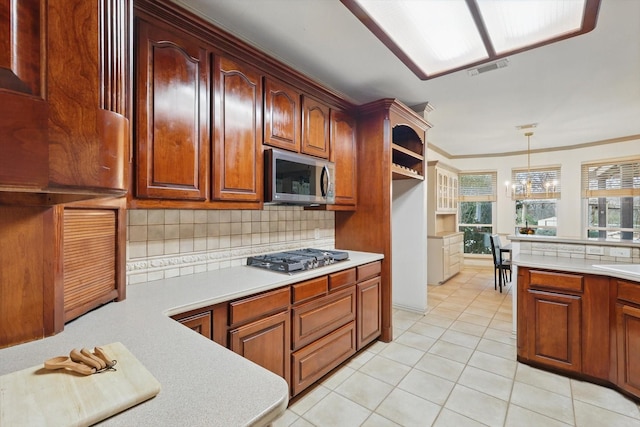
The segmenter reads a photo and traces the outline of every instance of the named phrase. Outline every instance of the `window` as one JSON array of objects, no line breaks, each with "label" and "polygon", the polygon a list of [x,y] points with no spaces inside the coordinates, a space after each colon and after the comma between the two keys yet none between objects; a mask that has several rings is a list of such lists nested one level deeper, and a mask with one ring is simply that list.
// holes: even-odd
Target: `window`
[{"label": "window", "polygon": [[516,226],[520,233],[555,236],[557,232],[557,200],[561,195],[560,177],[561,179],[560,166],[549,166],[527,169],[512,169],[512,197],[515,201],[515,210]]},{"label": "window", "polygon": [[459,231],[464,232],[464,254],[491,254],[491,249],[489,239],[494,230],[497,174],[496,172],[477,172],[473,173],[459,173]]},{"label": "window", "polygon": [[586,237],[591,238],[602,238],[610,240],[640,240],[640,158],[632,159],[611,160],[594,163],[586,163],[582,165],[582,196],[586,206]]}]

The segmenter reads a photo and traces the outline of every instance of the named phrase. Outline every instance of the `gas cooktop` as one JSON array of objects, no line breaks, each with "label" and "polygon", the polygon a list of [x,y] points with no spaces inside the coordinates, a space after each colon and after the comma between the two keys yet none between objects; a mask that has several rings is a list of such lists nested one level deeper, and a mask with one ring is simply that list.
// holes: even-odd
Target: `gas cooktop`
[{"label": "gas cooktop", "polygon": [[332,264],[349,258],[348,252],[322,249],[305,248],[300,249],[249,257],[246,262],[248,266],[256,267],[289,274],[300,272]]}]

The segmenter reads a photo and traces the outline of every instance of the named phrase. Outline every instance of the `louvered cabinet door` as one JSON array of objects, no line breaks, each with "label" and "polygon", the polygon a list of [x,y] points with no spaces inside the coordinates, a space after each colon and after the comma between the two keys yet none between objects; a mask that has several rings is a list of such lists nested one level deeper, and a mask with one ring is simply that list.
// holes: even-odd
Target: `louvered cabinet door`
[{"label": "louvered cabinet door", "polygon": [[73,209],[65,208],[64,213],[63,232],[64,322],[67,322],[98,306],[118,298],[117,273],[118,209]]}]

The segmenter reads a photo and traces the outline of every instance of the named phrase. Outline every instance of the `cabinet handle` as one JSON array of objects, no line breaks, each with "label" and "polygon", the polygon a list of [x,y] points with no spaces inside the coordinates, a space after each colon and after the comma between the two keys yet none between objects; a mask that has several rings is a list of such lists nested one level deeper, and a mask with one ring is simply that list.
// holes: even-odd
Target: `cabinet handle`
[{"label": "cabinet handle", "polygon": [[321,181],[321,193],[322,197],[327,198],[329,195],[331,179],[329,170],[327,166],[325,165],[322,170],[320,179]]}]

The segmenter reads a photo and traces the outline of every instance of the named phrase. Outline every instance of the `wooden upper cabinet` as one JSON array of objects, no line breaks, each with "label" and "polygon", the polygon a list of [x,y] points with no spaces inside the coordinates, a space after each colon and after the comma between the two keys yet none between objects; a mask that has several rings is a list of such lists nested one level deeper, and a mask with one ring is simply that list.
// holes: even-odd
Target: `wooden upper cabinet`
[{"label": "wooden upper cabinet", "polygon": [[214,76],[215,80],[213,113],[215,117],[212,168],[213,183],[212,199],[219,201],[232,201],[261,202],[263,196],[262,153],[262,76],[258,71],[247,65],[227,57],[217,56],[214,60]]},{"label": "wooden upper cabinet", "polygon": [[265,77],[264,98],[264,144],[296,152],[300,152],[301,113],[300,106],[300,92],[288,85],[278,80],[269,77]]},{"label": "wooden upper cabinet", "polygon": [[136,41],[137,56],[136,81],[136,198],[145,198],[196,200],[205,200],[207,196],[207,180],[209,144],[209,106],[209,56],[206,48],[196,40],[155,26],[138,18]]},{"label": "wooden upper cabinet", "polygon": [[301,152],[307,154],[327,159],[329,158],[330,150],[330,110],[328,106],[312,98],[302,95],[302,141]]},{"label": "wooden upper cabinet", "polygon": [[1,2],[0,7],[0,153],[0,187],[9,185],[39,188],[47,187],[48,180],[48,154],[47,127],[48,107],[42,86],[46,73],[41,47],[46,35],[43,18],[46,14],[44,2]]},{"label": "wooden upper cabinet", "polygon": [[[129,138],[129,98],[130,94],[129,49],[129,22],[131,14],[131,2],[126,0],[66,0],[47,3],[47,98],[49,102],[50,187],[98,188],[121,196],[126,192],[125,165],[128,158]],[[71,23],[82,22],[82,32]]]},{"label": "wooden upper cabinet", "polygon": [[335,203],[338,205],[344,205],[355,206],[357,202],[357,166],[356,127],[355,119],[351,116],[336,110],[331,110],[330,120],[331,126],[331,153],[330,160],[335,162]]},{"label": "wooden upper cabinet", "polygon": [[[127,0],[60,0],[52,2],[3,2],[0,6],[0,152],[0,187],[1,191],[42,190],[50,194],[48,203],[102,195],[123,195],[127,190],[126,173],[130,108],[129,104],[130,86],[129,57],[131,2]],[[82,31],[71,23],[82,23]]]}]

